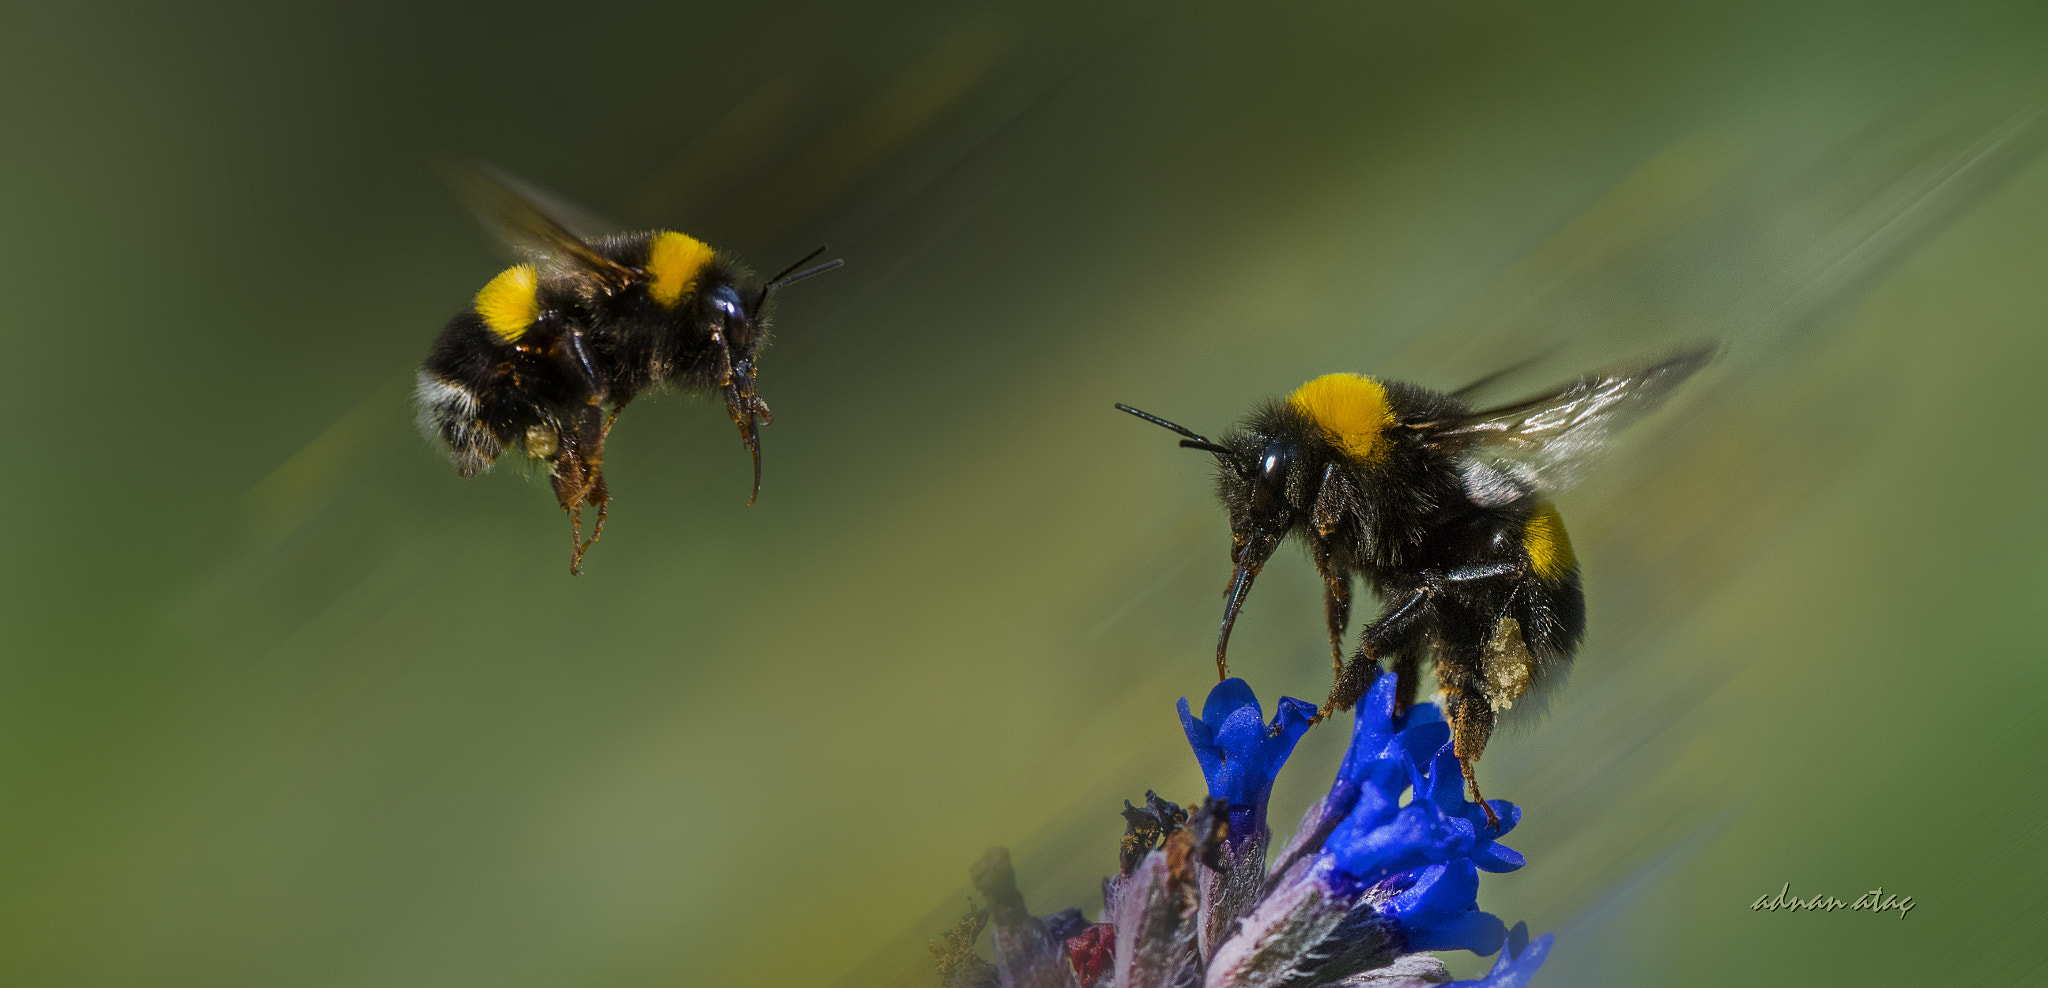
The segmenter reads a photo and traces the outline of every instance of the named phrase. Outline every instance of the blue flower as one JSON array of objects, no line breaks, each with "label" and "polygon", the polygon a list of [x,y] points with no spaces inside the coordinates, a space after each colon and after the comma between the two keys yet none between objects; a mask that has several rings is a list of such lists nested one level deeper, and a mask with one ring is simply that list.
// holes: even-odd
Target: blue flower
[{"label": "blue flower", "polygon": [[1486,977],[1477,981],[1457,981],[1444,988],[1526,988],[1536,972],[1542,965],[1553,942],[1553,934],[1546,934],[1531,942],[1525,922],[1519,923],[1506,935],[1506,944],[1492,969]]},{"label": "blue flower", "polygon": [[1205,776],[1210,796],[1228,804],[1229,841],[1234,848],[1265,829],[1265,814],[1275,777],[1318,711],[1314,704],[1283,696],[1270,726],[1263,721],[1263,711],[1252,689],[1242,679],[1232,678],[1219,683],[1209,694],[1200,720],[1192,716],[1187,699],[1181,698],[1178,706],[1184,730]]},{"label": "blue flower", "polygon": [[1413,883],[1380,906],[1381,914],[1395,920],[1409,951],[1464,950],[1483,956],[1500,949],[1507,930],[1501,920],[1476,908],[1477,870],[1470,859],[1461,858],[1435,864],[1402,878]]},{"label": "blue flower", "polygon": [[1326,851],[1334,856],[1339,872],[1365,885],[1447,860],[1455,854],[1458,833],[1432,804],[1418,800],[1403,808],[1389,804],[1368,806],[1363,798],[1356,809],[1335,827],[1326,842]]},{"label": "blue flower", "polygon": [[[1448,728],[1430,705],[1418,705],[1397,719],[1393,712],[1396,677],[1383,674],[1357,706],[1352,741],[1324,809],[1341,818],[1324,842],[1324,851],[1334,856],[1338,870],[1352,880],[1368,885],[1463,855],[1475,844],[1468,825],[1439,799],[1423,798],[1434,792],[1443,769],[1431,756],[1448,749]],[[1412,788],[1418,796],[1405,807],[1400,805],[1401,794]],[[1458,777],[1454,758],[1451,776]]]},{"label": "blue flower", "polygon": [[[1319,845],[1303,849],[1331,862],[1329,894],[1341,897],[1371,892],[1358,908],[1373,912],[1392,926],[1408,951],[1463,949],[1484,955],[1499,950],[1507,931],[1500,919],[1476,908],[1477,871],[1508,872],[1523,866],[1522,856],[1496,841],[1519,822],[1520,809],[1502,800],[1489,801],[1501,821],[1497,828],[1486,821],[1484,806],[1466,800],[1462,772],[1441,713],[1434,704],[1418,704],[1398,717],[1393,712],[1396,677],[1381,676],[1357,706],[1351,743],[1333,786],[1317,813],[1327,830]],[[1402,794],[1412,791],[1414,797],[1402,806]]]},{"label": "blue flower", "polygon": [[1527,863],[1521,854],[1495,841],[1514,828],[1522,815],[1519,807],[1504,800],[1487,800],[1499,820],[1498,828],[1488,822],[1481,804],[1467,800],[1460,767],[1452,746],[1446,743],[1437,753],[1427,780],[1416,787],[1417,802],[1426,801],[1437,807],[1446,823],[1455,833],[1453,841],[1456,856],[1470,857],[1479,869],[1497,873],[1512,872]]},{"label": "blue flower", "polygon": [[[1384,822],[1384,818],[1398,808],[1401,792],[1420,783],[1431,753],[1440,748],[1448,737],[1448,728],[1439,721],[1431,725],[1425,718],[1406,730],[1393,714],[1395,676],[1382,675],[1355,708],[1352,738],[1329,793],[1316,809],[1324,830],[1356,817],[1351,827],[1354,832],[1365,822]],[[1317,845],[1324,841],[1323,835],[1312,838]]]}]

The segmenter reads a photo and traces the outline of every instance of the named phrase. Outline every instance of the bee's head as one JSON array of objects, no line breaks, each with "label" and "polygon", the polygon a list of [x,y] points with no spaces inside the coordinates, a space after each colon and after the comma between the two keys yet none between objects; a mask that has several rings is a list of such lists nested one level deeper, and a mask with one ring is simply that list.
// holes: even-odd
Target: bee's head
[{"label": "bee's head", "polygon": [[750,359],[764,336],[759,305],[750,306],[732,281],[723,279],[704,293],[697,315],[700,334],[724,340],[731,360]]},{"label": "bee's head", "polygon": [[765,311],[770,296],[781,287],[842,265],[843,261],[834,260],[801,271],[796,270],[825,250],[822,246],[762,285],[750,303],[729,278],[720,281],[703,295],[703,318],[725,343],[730,367],[722,386],[729,413],[754,461],[754,483],[749,505],[758,497],[761,479],[761,458],[758,425],[773,422],[772,413],[756,391],[756,355],[766,340]]},{"label": "bee's head", "polygon": [[1307,515],[1314,492],[1308,491],[1302,444],[1285,433],[1253,428],[1225,436],[1220,446],[1230,453],[1217,453],[1219,495],[1229,510],[1233,534],[1233,562],[1256,571],[1272,553],[1283,538]]},{"label": "bee's head", "polygon": [[1180,446],[1210,453],[1218,459],[1218,492],[1229,511],[1233,537],[1231,555],[1234,570],[1227,594],[1228,601],[1219,634],[1217,658],[1221,673],[1231,630],[1256,575],[1291,530],[1307,518],[1316,493],[1301,440],[1294,438],[1285,407],[1262,411],[1245,429],[1227,436],[1221,444],[1155,416],[1119,403],[1118,408],[1183,435]]},{"label": "bee's head", "polygon": [[761,458],[758,426],[764,421],[772,423],[772,414],[756,388],[756,356],[766,336],[761,309],[766,294],[757,295],[752,306],[730,278],[722,278],[701,293],[695,315],[698,338],[713,340],[717,376],[714,381],[722,390],[729,414],[754,462],[754,483],[748,505],[758,497],[761,474]]}]

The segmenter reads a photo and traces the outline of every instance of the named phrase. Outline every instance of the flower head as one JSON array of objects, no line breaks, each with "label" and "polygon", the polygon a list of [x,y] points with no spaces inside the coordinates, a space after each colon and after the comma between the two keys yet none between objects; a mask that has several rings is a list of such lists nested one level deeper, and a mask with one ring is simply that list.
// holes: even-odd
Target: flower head
[{"label": "flower head", "polygon": [[1520,810],[1506,801],[1489,801],[1500,825],[1488,823],[1485,806],[1466,800],[1462,772],[1441,713],[1429,703],[1395,714],[1395,676],[1383,676],[1357,705],[1349,749],[1328,793],[1306,812],[1298,831],[1267,869],[1265,813],[1275,777],[1316,713],[1312,705],[1283,696],[1270,724],[1244,681],[1229,679],[1212,690],[1198,720],[1180,700],[1181,721],[1208,784],[1211,799],[1186,811],[1148,792],[1145,809],[1126,805],[1120,873],[1105,881],[1101,922],[1088,926],[1078,915],[1030,916],[1009,877],[1007,856],[992,855],[977,878],[994,922],[998,964],[993,972],[959,961],[949,988],[1108,988],[1111,984],[1200,988],[1315,988],[1370,984],[1384,988],[1441,987],[1450,977],[1431,950],[1503,951],[1491,974],[1463,988],[1525,988],[1550,948],[1549,935],[1530,943],[1525,925],[1511,931],[1475,904],[1480,872],[1510,872],[1523,865],[1523,856],[1497,842],[1519,822]]},{"label": "flower head", "polygon": [[[1383,674],[1357,706],[1352,742],[1325,804],[1329,812],[1341,815],[1325,841],[1325,850],[1334,856],[1339,872],[1358,882],[1371,884],[1460,856],[1474,844],[1469,825],[1463,825],[1462,809],[1446,802],[1463,794],[1456,781],[1446,785],[1438,756],[1448,749],[1449,732],[1433,705],[1417,705],[1398,719],[1393,712],[1395,677]],[[1400,796],[1411,789],[1417,796],[1406,806],[1400,805]],[[1454,758],[1450,778],[1460,778]]]}]

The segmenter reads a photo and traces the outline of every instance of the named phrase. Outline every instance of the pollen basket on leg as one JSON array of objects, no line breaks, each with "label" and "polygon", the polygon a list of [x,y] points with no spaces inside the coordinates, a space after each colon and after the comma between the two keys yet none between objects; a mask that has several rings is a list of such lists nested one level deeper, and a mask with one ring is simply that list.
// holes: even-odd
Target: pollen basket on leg
[{"label": "pollen basket on leg", "polygon": [[649,279],[647,286],[649,294],[656,302],[666,307],[672,307],[695,289],[700,272],[712,259],[714,252],[708,245],[684,234],[662,230],[650,238],[645,269]]},{"label": "pollen basket on leg", "polygon": [[1527,694],[1536,674],[1535,663],[1523,639],[1520,624],[1515,618],[1501,618],[1485,643],[1482,654],[1480,691],[1496,713],[1510,709],[1515,701]]},{"label": "pollen basket on leg", "polygon": [[1550,502],[1540,502],[1523,528],[1523,546],[1529,557],[1532,570],[1540,577],[1551,580],[1561,579],[1577,568],[1575,554],[1559,514]]},{"label": "pollen basket on leg", "polygon": [[474,302],[475,309],[493,333],[508,342],[517,341],[539,316],[537,273],[532,265],[516,265],[498,274],[477,293]]},{"label": "pollen basket on leg", "polygon": [[1321,376],[1304,384],[1289,397],[1289,404],[1318,425],[1331,445],[1350,458],[1360,463],[1373,464],[1384,458],[1394,443],[1389,431],[1396,422],[1384,387],[1376,381],[1362,375],[1340,373]]}]

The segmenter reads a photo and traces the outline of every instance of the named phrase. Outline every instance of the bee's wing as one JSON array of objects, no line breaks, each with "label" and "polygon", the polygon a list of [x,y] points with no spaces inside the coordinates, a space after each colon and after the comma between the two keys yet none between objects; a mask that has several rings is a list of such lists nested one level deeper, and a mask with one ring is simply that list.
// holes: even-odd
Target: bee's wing
[{"label": "bee's wing", "polygon": [[1452,397],[1464,400],[1489,388],[1503,380],[1513,376],[1548,358],[1555,348],[1549,348],[1543,352],[1537,353],[1500,368],[1474,380],[1448,393]]},{"label": "bee's wing", "polygon": [[514,189],[507,178],[474,168],[448,165],[444,169],[448,182],[466,204],[494,234],[525,259],[562,274],[591,277],[613,288],[622,287],[638,276],[636,271],[601,254],[528,195]]},{"label": "bee's wing", "polygon": [[1481,476],[1507,474],[1525,488],[1549,494],[1576,485],[1613,434],[1659,407],[1675,388],[1713,358],[1719,347],[1703,346],[1681,352],[1655,364],[1640,369],[1594,374],[1530,399],[1445,420],[1415,425],[1431,445],[1461,452]]}]

